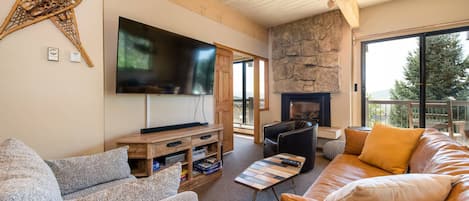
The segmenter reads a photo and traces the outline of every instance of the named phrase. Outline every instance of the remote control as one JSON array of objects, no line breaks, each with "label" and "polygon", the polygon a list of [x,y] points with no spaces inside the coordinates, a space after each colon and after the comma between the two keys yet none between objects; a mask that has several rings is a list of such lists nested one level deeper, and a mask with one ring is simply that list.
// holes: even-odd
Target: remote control
[{"label": "remote control", "polygon": [[291,160],[287,159],[283,159],[281,162],[282,164],[291,165],[289,166],[299,167],[301,163],[298,161]]}]

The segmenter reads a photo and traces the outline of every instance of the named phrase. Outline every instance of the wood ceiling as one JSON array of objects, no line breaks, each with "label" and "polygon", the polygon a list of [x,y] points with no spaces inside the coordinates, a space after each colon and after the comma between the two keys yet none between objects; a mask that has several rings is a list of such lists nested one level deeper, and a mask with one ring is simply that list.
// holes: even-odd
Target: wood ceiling
[{"label": "wood ceiling", "polygon": [[[270,27],[290,22],[307,17],[326,12],[330,10],[327,6],[328,0],[219,0],[222,2],[238,11],[263,26]],[[391,0],[358,0],[359,7],[361,8],[378,4],[389,1]]]}]

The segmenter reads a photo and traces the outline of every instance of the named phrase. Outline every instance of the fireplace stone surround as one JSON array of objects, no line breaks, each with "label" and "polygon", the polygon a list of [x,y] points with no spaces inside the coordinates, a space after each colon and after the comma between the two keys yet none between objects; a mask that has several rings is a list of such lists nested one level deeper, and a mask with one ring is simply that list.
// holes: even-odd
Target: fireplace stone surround
[{"label": "fireplace stone surround", "polygon": [[341,44],[343,33],[343,26],[346,22],[339,10],[326,13],[302,19],[289,23],[277,26],[272,28],[272,62],[273,78],[274,82],[273,89],[274,93],[335,93],[340,92],[340,76],[341,64],[340,60]]}]

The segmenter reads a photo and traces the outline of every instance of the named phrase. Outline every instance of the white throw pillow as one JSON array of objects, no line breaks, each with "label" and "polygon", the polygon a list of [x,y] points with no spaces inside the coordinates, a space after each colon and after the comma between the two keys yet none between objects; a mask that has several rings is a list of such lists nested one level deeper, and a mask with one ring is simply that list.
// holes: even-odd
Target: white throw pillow
[{"label": "white throw pillow", "polygon": [[352,182],[333,192],[326,197],[325,201],[444,201],[452,187],[452,183],[456,182],[459,178],[459,176],[440,175],[432,174],[404,174],[398,175],[385,176],[363,179]]}]

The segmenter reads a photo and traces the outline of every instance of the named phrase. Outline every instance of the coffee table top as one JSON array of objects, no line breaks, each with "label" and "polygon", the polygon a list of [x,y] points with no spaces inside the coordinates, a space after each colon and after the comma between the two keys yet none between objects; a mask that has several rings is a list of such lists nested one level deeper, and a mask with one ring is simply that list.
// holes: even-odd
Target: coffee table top
[{"label": "coffee table top", "polygon": [[[302,167],[305,161],[304,157],[288,154],[282,153],[271,157],[259,160],[250,165],[250,166],[239,175],[235,179],[236,182],[243,184],[260,191],[267,189],[273,186],[289,179],[299,174]],[[280,160],[284,158],[301,162],[301,165],[298,167],[282,164]]]}]

